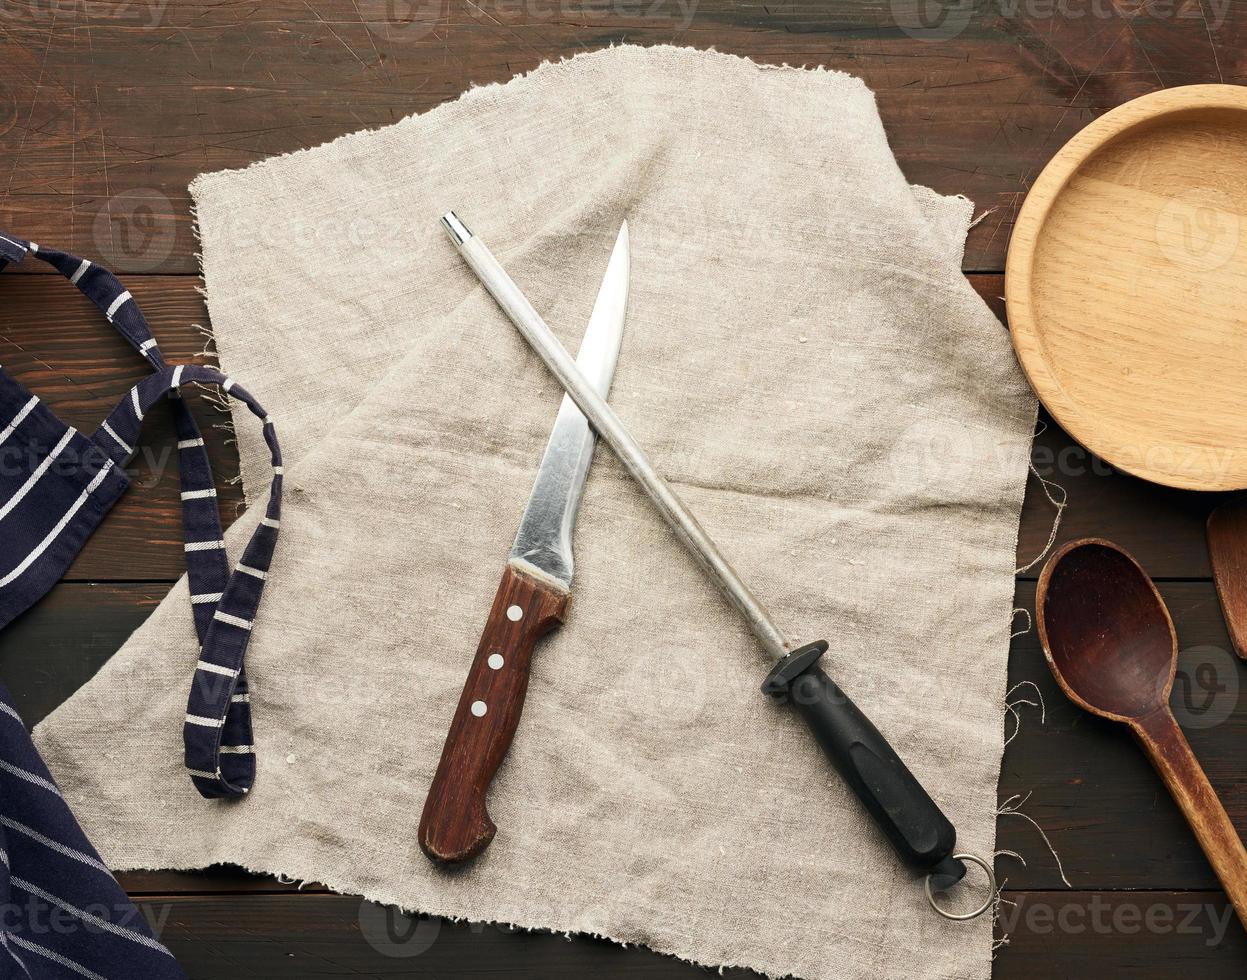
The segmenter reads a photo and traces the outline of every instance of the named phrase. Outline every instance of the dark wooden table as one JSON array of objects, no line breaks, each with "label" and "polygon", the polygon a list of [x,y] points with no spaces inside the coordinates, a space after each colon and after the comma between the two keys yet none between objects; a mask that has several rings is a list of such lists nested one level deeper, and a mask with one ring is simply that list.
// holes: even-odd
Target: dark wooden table
[{"label": "dark wooden table", "polygon": [[[237,166],[426,110],[476,84],[501,81],[551,59],[622,41],[712,46],[769,63],[820,64],[859,74],[875,90],[892,145],[911,180],[972,197],[988,215],[971,233],[964,270],[1003,319],[1001,272],[1013,217],[1034,176],[1063,142],[1096,116],[1128,99],[1165,86],[1243,79],[1247,57],[1247,7],[1215,0],[974,0],[919,10],[919,0],[419,0],[235,0],[221,3],[109,0],[0,0],[0,227],[104,262],[123,275],[174,360],[200,358],[207,315],[199,294],[186,183],[199,172]],[[1126,735],[1073,709],[1055,690],[1032,632],[1016,638],[1009,658],[1012,682],[1033,681],[1046,700],[1046,720],[1023,706],[1024,727],[1005,753],[999,797],[1028,794],[1023,810],[1045,830],[1063,860],[1071,891],[1033,826],[1017,815],[1000,817],[1000,847],[1024,853],[1027,863],[1001,858],[1008,940],[995,961],[1000,978],[1245,976],[1247,939],[1171,800]],[[599,942],[411,919],[322,890],[220,870],[201,874],[129,873],[122,880],[163,925],[163,935],[195,978],[422,977],[696,977],[710,974],[652,953]],[[1210,577],[1202,523],[1217,499],[1150,486],[1111,470],[1051,426],[1035,445],[1038,470],[1065,486],[1071,503],[1059,538],[1103,534],[1131,549],[1156,578],[1175,616],[1184,653],[1174,699],[1193,746],[1241,833],[1247,831],[1247,788],[1239,761],[1247,749],[1246,669],[1234,663]],[[37,722],[89,678],[154,607],[183,569],[170,426],[154,416],[134,465],[138,482],[52,594],[0,636],[0,671],[29,723]],[[90,431],[142,371],[133,354],[73,291],[31,262],[2,282],[0,361],[69,420]],[[1051,509],[1033,480],[1022,525],[1018,564],[1040,552],[1048,537]],[[237,469],[225,432],[209,430],[214,464],[222,474]],[[1018,577],[1017,606],[1033,607],[1035,572]],[[221,502],[230,518],[241,504],[237,488],[224,487]]]}]

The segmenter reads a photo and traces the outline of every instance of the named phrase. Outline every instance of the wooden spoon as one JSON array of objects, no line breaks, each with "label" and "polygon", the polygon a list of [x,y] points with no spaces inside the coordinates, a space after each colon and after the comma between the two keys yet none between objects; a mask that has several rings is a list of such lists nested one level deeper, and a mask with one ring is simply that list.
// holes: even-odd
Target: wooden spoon
[{"label": "wooden spoon", "polygon": [[1228,632],[1235,650],[1240,658],[1247,660],[1247,498],[1240,497],[1221,505],[1212,512],[1207,523],[1207,542],[1216,587]]},{"label": "wooden spoon", "polygon": [[1172,714],[1168,703],[1177,663],[1177,640],[1171,617],[1159,593],[1141,566],[1126,552],[1104,539],[1084,539],[1066,544],[1051,557],[1040,576],[1036,601],[1039,632],[1046,658],[1059,685],[1071,700],[1093,714],[1130,726],[1185,815],[1243,924],[1247,925],[1247,852]]}]

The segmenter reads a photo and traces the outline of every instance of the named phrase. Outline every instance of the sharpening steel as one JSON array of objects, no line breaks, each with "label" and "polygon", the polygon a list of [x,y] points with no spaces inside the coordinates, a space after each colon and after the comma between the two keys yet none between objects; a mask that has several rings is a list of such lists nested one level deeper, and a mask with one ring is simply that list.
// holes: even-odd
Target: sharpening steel
[{"label": "sharpening steel", "polygon": [[[739,610],[764,649],[777,662],[761,688],[768,695],[795,707],[839,772],[908,864],[927,873],[926,890],[932,907],[946,918],[971,919],[993,905],[996,886],[989,863],[970,854],[955,854],[956,829],[872,723],[817,665],[829,644],[822,640],[794,648],[677,494],[660,475],[615,413],[579,370],[571,356],[482,241],[451,211],[440,220],[467,264],[608,445],[657,506],[665,520],[734,607]],[[965,859],[985,870],[990,886],[988,899],[970,913],[952,913],[937,905],[931,892],[946,890],[965,876]]]}]

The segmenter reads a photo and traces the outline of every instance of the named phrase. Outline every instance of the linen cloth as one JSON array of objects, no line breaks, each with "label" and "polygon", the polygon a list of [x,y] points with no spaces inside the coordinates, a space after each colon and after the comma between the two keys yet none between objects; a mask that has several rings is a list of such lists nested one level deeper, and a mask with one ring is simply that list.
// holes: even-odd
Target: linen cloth
[{"label": "linen cloth", "polygon": [[[744,59],[687,49],[618,47],[554,63],[389,127],[194,183],[207,294],[223,368],[250,377],[283,431],[288,495],[270,597],[256,621],[250,656],[259,771],[254,793],[240,805],[205,804],[179,772],[180,680],[197,657],[182,583],[96,678],[38,728],[39,746],[112,866],[194,868],[225,861],[436,914],[604,936],[695,961],[809,978],[988,977],[991,917],[960,925],[940,919],[794,716],[758,693],[768,667],[741,621],[714,591],[607,449],[599,447],[575,533],[577,571],[568,623],[539,648],[520,732],[489,797],[498,839],[473,866],[447,874],[422,857],[415,833],[425,794],[562,393],[445,240],[437,218],[452,207],[491,248],[568,346],[578,346],[621,218],[631,225],[632,275],[628,323],[610,401],[794,641],[831,639],[825,667],[864,708],[959,828],[961,848],[989,857],[993,848],[1016,537],[1035,408],[1002,328],[959,272],[972,204],[908,185],[890,152],[870,90],[844,73],[760,67]],[[264,447],[240,424],[241,473],[250,499],[268,485]],[[227,536],[234,550],[260,515],[254,505]]]}]

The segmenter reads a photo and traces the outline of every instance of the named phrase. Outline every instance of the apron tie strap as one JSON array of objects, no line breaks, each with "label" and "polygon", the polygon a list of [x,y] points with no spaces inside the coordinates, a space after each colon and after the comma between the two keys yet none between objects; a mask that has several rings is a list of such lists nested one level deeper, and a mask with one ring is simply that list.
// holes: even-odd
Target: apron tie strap
[{"label": "apron tie strap", "polygon": [[[189,365],[162,369],[135,385],[104,423],[123,441],[134,444],[147,411],[158,401],[187,383],[211,384],[244,403],[262,421],[274,471],[267,511],[253,532],[240,561],[216,594],[191,595],[198,619],[208,619],[189,697],[184,730],[185,762],[196,788],[206,798],[235,797],[247,793],[255,782],[256,761],[252,739],[250,693],[245,674],[245,655],[276,545],[280,525],[283,476],[282,459],[274,425],[259,401],[230,378],[213,368]],[[225,545],[218,524],[206,519],[208,509],[216,516],[215,492],[209,472],[202,484],[182,493],[203,508],[189,512],[185,544],[188,560],[200,553],[216,554],[225,563]]]}]

